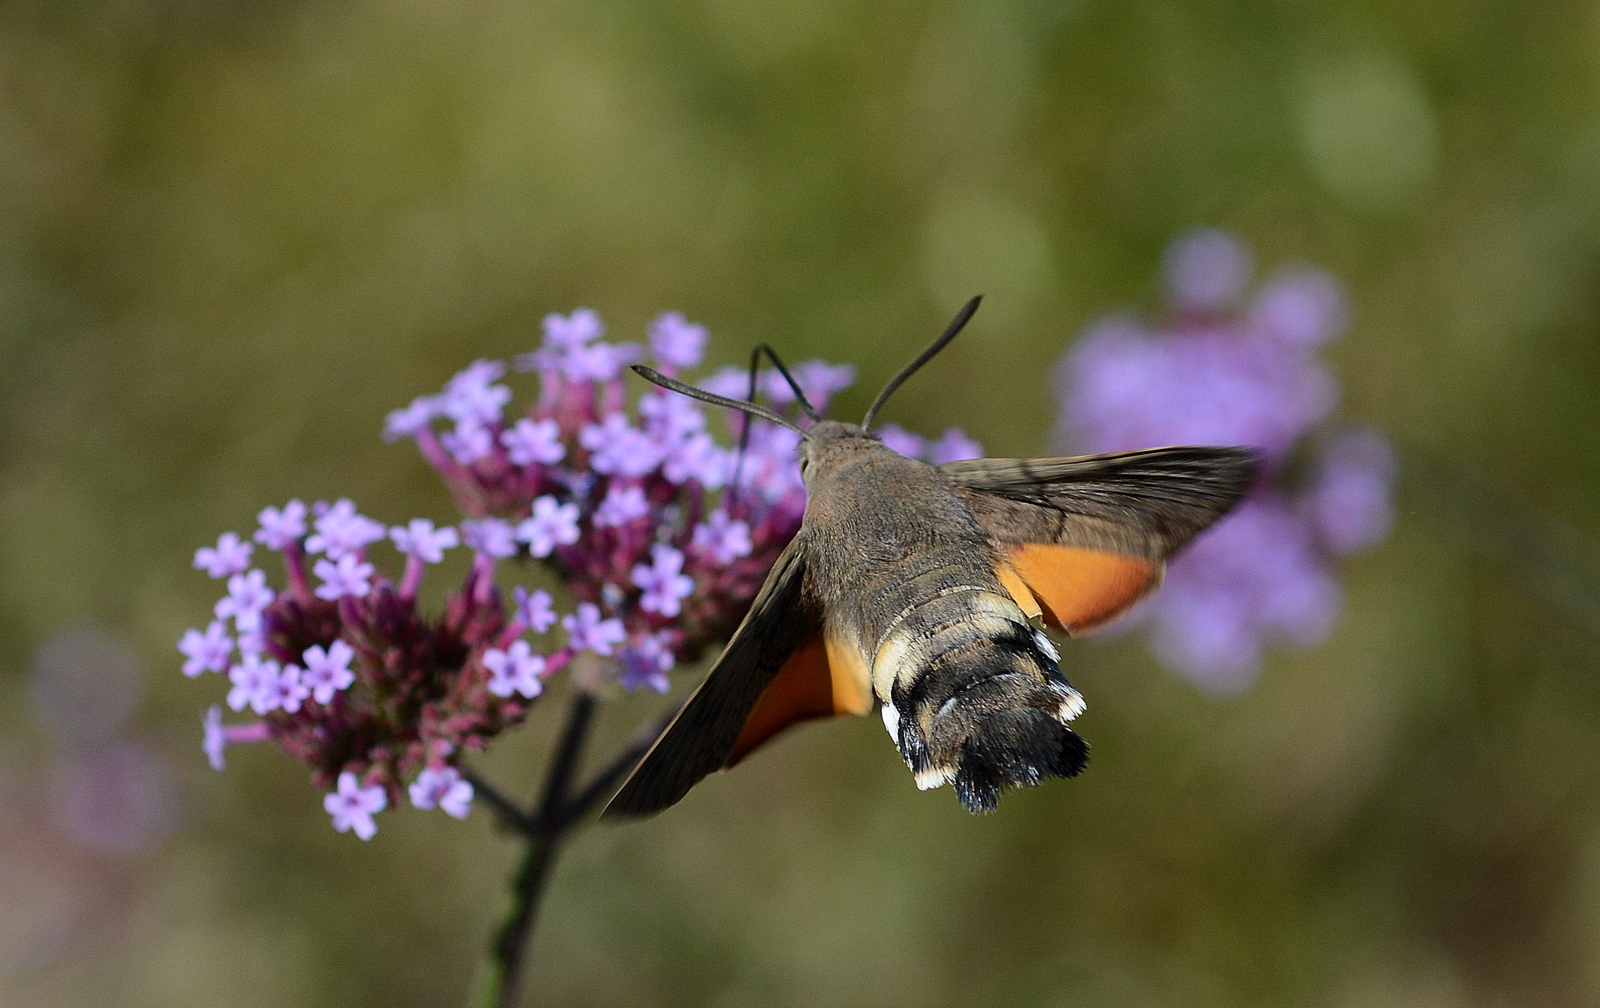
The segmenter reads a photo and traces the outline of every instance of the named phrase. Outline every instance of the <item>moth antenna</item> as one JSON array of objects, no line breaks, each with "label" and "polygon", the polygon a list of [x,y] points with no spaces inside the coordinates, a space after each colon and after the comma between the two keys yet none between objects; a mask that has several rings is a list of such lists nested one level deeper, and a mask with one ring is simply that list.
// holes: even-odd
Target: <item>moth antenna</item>
[{"label": "moth antenna", "polygon": [[760,355],[764,352],[788,384],[795,395],[798,403],[809,419],[816,423],[823,418],[816,409],[810,404],[796,380],[776,353],[768,344],[760,343],[753,349],[751,359],[752,384],[749,399],[754,400],[754,377]]},{"label": "moth antenna", "polygon": [[650,382],[667,389],[710,404],[742,411],[788,428],[804,438],[809,439],[807,432],[775,412],[754,403],[727,398],[670,378],[647,366],[636,364],[630,368]]},{"label": "moth antenna", "polygon": [[958,313],[941,335],[887,383],[870,406],[862,423],[863,429],[869,429],[876,415],[893,392],[906,380],[945,347],[964,327],[976,311],[982,299],[982,294],[972,298]]},{"label": "moth antenna", "polygon": [[[727,513],[733,515],[737,506],[742,475],[743,464],[747,450],[751,426],[751,414],[740,412],[740,428],[734,468],[728,485],[727,502]],[[748,371],[747,401],[754,402],[757,392],[759,368],[759,348],[752,350]]]}]

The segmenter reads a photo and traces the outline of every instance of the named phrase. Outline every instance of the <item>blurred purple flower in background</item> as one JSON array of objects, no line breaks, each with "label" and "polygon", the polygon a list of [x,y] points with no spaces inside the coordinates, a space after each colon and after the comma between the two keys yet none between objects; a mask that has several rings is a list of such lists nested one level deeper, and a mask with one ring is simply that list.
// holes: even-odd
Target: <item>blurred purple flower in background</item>
[{"label": "blurred purple flower in background", "polygon": [[[644,345],[604,343],[601,317],[583,309],[544,319],[544,345],[514,361],[514,370],[538,372],[539,396],[518,418],[503,417],[513,395],[504,363],[480,359],[453,377],[437,395],[418,397],[385,420],[384,439],[412,438],[450,490],[465,519],[444,528],[423,517],[391,526],[360,514],[349,499],[264,508],[253,541],[283,559],[284,587],[269,588],[264,570],[249,567],[252,546],[230,532],[196,553],[193,564],[229,586],[208,628],[188,630],[179,643],[186,676],[222,671],[232,686],[225,701],[235,712],[250,708],[260,721],[224,725],[218,706],[205,715],[203,751],[219,770],[228,745],[269,740],[310,766],[335,827],[366,839],[376,832],[375,812],[404,803],[465,818],[475,791],[458,761],[523,719],[548,680],[586,653],[579,690],[612,681],[625,689],[669,690],[668,673],[680,662],[695,660],[735,629],[778,554],[798,530],[805,502],[792,432],[765,422],[754,423],[742,463],[710,435],[705,407],[687,397],[648,388],[630,413],[622,367],[646,354]],[[649,325],[649,351],[663,372],[699,367],[707,337],[706,329],[668,312]],[[459,543],[474,553],[465,581],[436,616],[418,610],[417,595],[428,568]],[[570,596],[571,609],[558,614],[551,593],[512,584],[509,609],[495,578],[505,563],[541,562]],[[804,360],[793,371],[817,407],[855,379],[850,366]],[[953,427],[934,443],[905,432],[918,454],[944,460],[978,455],[980,447]],[[734,367],[702,382],[734,397],[748,392],[749,372]],[[369,553],[378,544],[391,544],[406,563],[398,584]],[[766,371],[757,386],[781,409],[794,403],[788,386]],[[524,635],[546,637],[560,624],[567,642],[533,644]],[[731,440],[745,422],[742,413],[728,425]],[[739,468],[741,487],[725,486]]]},{"label": "blurred purple flower in background", "polygon": [[1166,252],[1169,311],[1158,323],[1119,314],[1090,325],[1057,368],[1057,391],[1063,406],[1054,441],[1061,452],[1111,452],[1174,444],[1247,445],[1260,450],[1266,462],[1262,482],[1239,508],[1172,562],[1165,585],[1128,618],[1149,626],[1152,646],[1163,661],[1209,690],[1238,691],[1255,680],[1265,645],[1275,640],[1308,647],[1327,637],[1342,603],[1333,558],[1372,546],[1388,533],[1394,457],[1386,438],[1372,430],[1327,428],[1337,397],[1336,382],[1315,356],[1319,347],[1342,332],[1348,317],[1339,285],[1326,273],[1309,267],[1281,269],[1246,298],[1251,269],[1249,252],[1236,238],[1218,229],[1203,229],[1178,237]]},{"label": "blurred purple flower in background", "polygon": [[151,849],[169,833],[177,817],[175,786],[166,760],[128,729],[142,696],[142,674],[128,644],[92,626],[66,630],[49,639],[35,657],[32,678],[32,705],[56,742],[48,796],[53,826],[79,847],[94,854],[129,855]]}]

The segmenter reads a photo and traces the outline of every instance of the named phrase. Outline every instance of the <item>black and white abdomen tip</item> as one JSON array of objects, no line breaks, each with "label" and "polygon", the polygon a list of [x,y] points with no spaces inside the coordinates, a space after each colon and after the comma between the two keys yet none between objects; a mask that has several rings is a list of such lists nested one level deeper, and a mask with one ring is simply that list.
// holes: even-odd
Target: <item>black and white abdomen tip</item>
[{"label": "black and white abdomen tip", "polygon": [[1035,786],[1050,776],[1073,777],[1087,762],[1087,745],[1067,724],[1084,711],[1084,699],[1062,676],[1053,643],[1030,624],[1012,600],[984,591],[932,602],[918,619],[906,619],[880,648],[873,669],[874,685],[889,696],[882,709],[883,721],[922,790],[953,782],[960,802],[971,812],[993,811],[1004,788]]}]

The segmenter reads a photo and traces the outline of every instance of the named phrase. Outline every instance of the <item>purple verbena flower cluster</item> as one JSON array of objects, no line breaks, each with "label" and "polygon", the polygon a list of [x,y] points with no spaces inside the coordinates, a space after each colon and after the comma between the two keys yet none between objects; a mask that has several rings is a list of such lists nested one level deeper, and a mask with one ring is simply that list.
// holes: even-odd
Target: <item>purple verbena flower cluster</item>
[{"label": "purple verbena flower cluster", "polygon": [[1234,692],[1252,683],[1266,642],[1277,639],[1308,647],[1329,634],[1342,601],[1332,559],[1372,546],[1388,533],[1394,460],[1388,441],[1376,431],[1330,425],[1338,385],[1316,357],[1319,347],[1342,332],[1348,318],[1340,287],[1325,271],[1304,267],[1282,269],[1246,298],[1251,269],[1249,252],[1237,239],[1220,230],[1204,229],[1178,237],[1166,254],[1169,312],[1156,324],[1121,314],[1090,325],[1058,367],[1057,387],[1063,406],[1055,443],[1062,452],[1109,452],[1176,444],[1248,445],[1263,453],[1263,481],[1239,507],[1171,563],[1165,585],[1137,610],[1130,621],[1147,623],[1157,655],[1201,686]]},{"label": "purple verbena flower cluster", "polygon": [[[222,672],[232,684],[225,701],[234,712],[249,708],[259,721],[224,725],[220,706],[205,715],[205,753],[219,770],[228,744],[270,740],[310,766],[336,829],[372,837],[375,813],[402,802],[464,818],[473,795],[456,762],[523,718],[549,678],[584,656],[582,689],[609,675],[625,689],[667,690],[673,666],[698,657],[738,625],[771,565],[799,528],[806,498],[795,460],[796,434],[774,424],[754,422],[742,460],[713,437],[700,402],[651,387],[629,411],[622,369],[647,354],[668,375],[700,365],[706,330],[671,312],[651,323],[648,346],[606,343],[598,314],[582,309],[545,318],[543,346],[514,360],[513,371],[538,373],[540,395],[520,416],[505,417],[512,395],[504,363],[480,359],[456,375],[435,395],[420,397],[387,417],[385,439],[411,438],[443,479],[466,518],[450,528],[419,517],[392,528],[359,513],[350,500],[265,508],[251,543],[230,532],[195,554],[194,566],[228,585],[207,628],[189,630],[179,643],[185,675]],[[436,617],[421,612],[416,601],[427,567],[460,546],[474,553],[465,581]],[[514,584],[508,606],[495,579],[503,561],[542,561],[574,599],[572,611],[560,614],[550,593]],[[807,360],[794,372],[817,408],[855,379],[852,367]],[[918,451],[942,459],[978,455],[975,444],[955,430]],[[738,398],[748,391],[748,372],[730,367],[707,378],[705,386]],[[282,556],[286,583],[275,589],[253,563],[257,546]],[[369,551],[386,540],[406,561],[397,580],[375,563]],[[761,374],[759,386],[778,409],[788,409],[794,395],[774,374]],[[565,644],[537,646],[524,636],[550,636],[560,628]],[[747,421],[729,417],[732,434]]]}]

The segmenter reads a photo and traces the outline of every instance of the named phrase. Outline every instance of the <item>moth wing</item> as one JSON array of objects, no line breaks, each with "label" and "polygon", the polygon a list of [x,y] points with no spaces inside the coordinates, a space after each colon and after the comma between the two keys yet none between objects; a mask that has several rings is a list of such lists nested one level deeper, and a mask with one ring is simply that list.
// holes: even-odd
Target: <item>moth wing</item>
[{"label": "moth wing", "polygon": [[834,714],[831,704],[824,710],[823,695],[833,696],[827,643],[822,636],[820,610],[806,598],[803,531],[781,554],[745,617],[709,673],[609,803],[602,817],[611,819],[650,816],[678,802],[694,784],[713,771],[733,765],[768,738],[795,721]]},{"label": "moth wing", "polygon": [[765,688],[748,714],[723,766],[730,769],[759,746],[789,726],[807,720],[845,715],[861,716],[871,712],[873,700],[869,673],[858,651],[840,639],[818,630],[808,633]]},{"label": "moth wing", "polygon": [[999,577],[1025,611],[1042,616],[1048,624],[1077,634],[1096,628],[1123,612],[1159,584],[1166,559],[1234,506],[1250,487],[1258,468],[1257,456],[1247,449],[1220,447],[1171,447],[1105,455],[1050,459],[985,459],[948,463],[938,468],[1005,557]]}]

